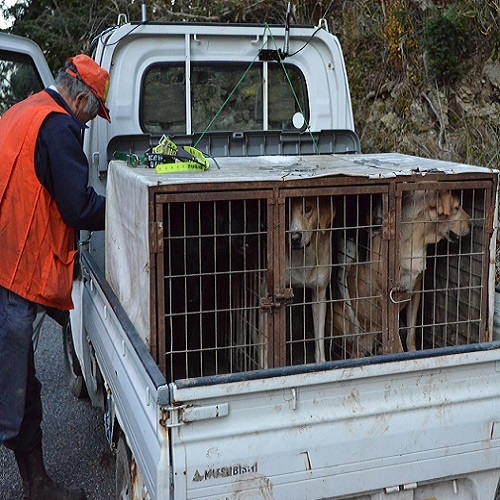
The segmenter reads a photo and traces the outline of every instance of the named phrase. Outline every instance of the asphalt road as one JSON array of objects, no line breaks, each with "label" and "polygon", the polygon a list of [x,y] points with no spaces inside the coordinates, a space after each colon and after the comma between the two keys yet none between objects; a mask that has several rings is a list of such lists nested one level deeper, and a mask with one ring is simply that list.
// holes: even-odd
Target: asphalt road
[{"label": "asphalt road", "polygon": [[[84,486],[89,500],[115,499],[115,458],[105,438],[101,411],[91,406],[89,400],[77,400],[71,394],[65,379],[61,328],[52,319],[45,319],[35,359],[37,375],[42,384],[42,397],[44,414],[43,429],[44,435],[43,440],[46,469],[54,480],[68,484]],[[15,500],[22,499],[22,485],[13,452],[2,446],[0,450],[0,500]]]}]

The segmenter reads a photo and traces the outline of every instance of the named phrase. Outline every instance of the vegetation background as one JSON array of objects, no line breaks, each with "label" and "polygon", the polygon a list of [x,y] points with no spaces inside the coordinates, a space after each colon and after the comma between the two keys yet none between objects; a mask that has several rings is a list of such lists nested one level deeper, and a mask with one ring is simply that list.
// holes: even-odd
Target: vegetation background
[{"label": "vegetation background", "polygon": [[[500,0],[294,0],[292,4],[292,24],[316,24],[324,18],[330,30],[338,36],[343,47],[350,83],[356,127],[364,153],[391,151],[500,168]],[[120,13],[126,14],[129,19],[139,21],[141,17],[141,0],[20,0],[16,2],[0,0],[0,8],[13,22],[9,32],[31,38],[41,46],[53,71],[57,72],[69,55],[80,52],[89,52],[92,39],[105,29],[115,24]],[[288,1],[282,0],[147,0],[147,19],[158,21],[245,22],[261,24],[284,23]]]}]

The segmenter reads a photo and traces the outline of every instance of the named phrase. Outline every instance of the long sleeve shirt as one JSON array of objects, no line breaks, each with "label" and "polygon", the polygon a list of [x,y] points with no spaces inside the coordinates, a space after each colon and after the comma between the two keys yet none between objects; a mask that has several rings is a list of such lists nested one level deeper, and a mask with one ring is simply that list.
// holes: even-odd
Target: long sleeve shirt
[{"label": "long sleeve shirt", "polygon": [[46,118],[40,130],[37,140],[35,152],[35,172],[40,182],[54,199],[63,220],[67,225],[79,230],[104,230],[105,218],[105,197],[100,195],[88,184],[89,174],[89,165],[82,146],[82,131],[86,128],[86,124],[81,123],[71,111],[62,97],[57,91],[50,88],[45,91],[62,107],[70,114],[54,113]]}]

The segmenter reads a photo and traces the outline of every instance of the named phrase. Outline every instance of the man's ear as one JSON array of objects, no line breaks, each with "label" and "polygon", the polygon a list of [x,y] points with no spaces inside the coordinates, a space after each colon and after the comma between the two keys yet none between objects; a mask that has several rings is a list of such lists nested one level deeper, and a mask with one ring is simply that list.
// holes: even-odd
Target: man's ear
[{"label": "man's ear", "polygon": [[88,99],[88,95],[87,92],[80,92],[76,97],[77,102],[80,103]]}]

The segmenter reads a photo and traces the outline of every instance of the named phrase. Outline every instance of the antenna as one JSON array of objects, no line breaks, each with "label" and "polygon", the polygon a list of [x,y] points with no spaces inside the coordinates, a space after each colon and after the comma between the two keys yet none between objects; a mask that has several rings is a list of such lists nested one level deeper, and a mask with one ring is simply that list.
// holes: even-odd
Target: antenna
[{"label": "antenna", "polygon": [[275,61],[279,62],[285,59],[289,54],[289,45],[290,23],[290,19],[292,14],[291,9],[291,2],[288,2],[287,6],[285,26],[285,35],[283,49],[279,49],[275,50],[271,49],[261,49],[259,52],[259,61]]},{"label": "antenna", "polygon": [[147,20],[146,2],[146,0],[142,0],[141,11],[142,22],[146,22]]},{"label": "antenna", "polygon": [[291,2],[288,2],[286,15],[285,34],[284,46],[282,51],[281,52],[281,58],[283,59],[288,56],[289,52],[289,38],[290,26],[291,6]]}]

